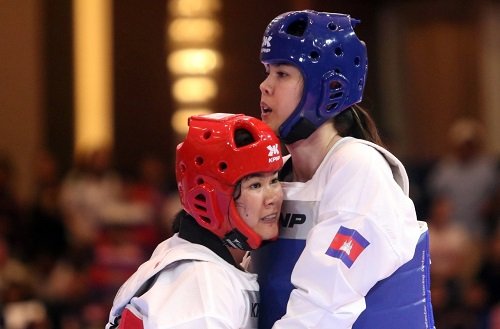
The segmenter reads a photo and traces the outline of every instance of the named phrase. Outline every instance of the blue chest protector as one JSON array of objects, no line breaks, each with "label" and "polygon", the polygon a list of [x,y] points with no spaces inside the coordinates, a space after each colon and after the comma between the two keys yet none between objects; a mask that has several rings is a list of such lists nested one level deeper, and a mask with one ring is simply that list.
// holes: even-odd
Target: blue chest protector
[{"label": "blue chest protector", "polygon": [[[429,233],[426,231],[420,236],[413,259],[402,266],[389,277],[377,283],[368,293],[366,297],[366,308],[360,315],[354,324],[352,329],[418,329],[435,328],[430,293],[430,272]],[[252,261],[258,274],[261,294],[259,312],[259,329],[268,329],[286,313],[286,307],[290,293],[293,287],[290,281],[292,270],[305,245],[305,240],[281,239],[264,247],[252,254]]]}]

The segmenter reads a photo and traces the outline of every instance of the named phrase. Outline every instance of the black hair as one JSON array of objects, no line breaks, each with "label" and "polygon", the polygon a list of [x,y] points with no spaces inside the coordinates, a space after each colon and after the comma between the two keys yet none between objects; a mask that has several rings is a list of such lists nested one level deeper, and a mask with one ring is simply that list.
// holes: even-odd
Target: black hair
[{"label": "black hair", "polygon": [[242,147],[250,144],[254,142],[255,142],[255,140],[251,133],[247,130],[243,128],[239,128],[234,131],[234,137],[235,145],[238,147]]},{"label": "black hair", "polygon": [[359,105],[355,104],[334,117],[333,122],[335,128],[338,132],[340,136],[344,137],[349,136],[369,141],[378,145],[384,146],[375,123],[373,119],[368,112]]},{"label": "black hair", "polygon": [[184,209],[180,209],[175,215],[173,219],[171,228],[173,233],[178,233],[179,231],[181,222],[184,217],[189,216],[189,215]]},{"label": "black hair", "polygon": [[304,17],[297,20],[296,20],[289,25],[286,29],[286,33],[290,34],[294,36],[303,36],[305,32],[308,25],[307,18],[307,16]]}]

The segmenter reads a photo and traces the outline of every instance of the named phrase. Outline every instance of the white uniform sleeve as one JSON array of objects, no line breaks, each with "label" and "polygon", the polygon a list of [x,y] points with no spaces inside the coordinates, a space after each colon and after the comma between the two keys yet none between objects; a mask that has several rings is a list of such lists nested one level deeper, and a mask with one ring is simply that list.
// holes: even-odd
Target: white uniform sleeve
[{"label": "white uniform sleeve", "polygon": [[[365,307],[364,297],[378,281],[387,277],[412,257],[419,233],[413,204],[393,179],[393,173],[380,153],[369,146],[359,144],[340,150],[329,172],[315,225],[308,234],[305,248],[296,264],[292,273],[292,282],[295,287],[291,294],[285,316],[274,324],[273,329],[313,328],[320,329],[325,328],[346,329],[351,327]],[[361,241],[365,242],[356,256],[351,243],[356,244]],[[340,247],[333,242],[340,237],[345,239],[346,244]],[[328,249],[345,252],[341,258],[338,254],[327,253]],[[342,229],[352,233],[350,239],[341,234]]]}]

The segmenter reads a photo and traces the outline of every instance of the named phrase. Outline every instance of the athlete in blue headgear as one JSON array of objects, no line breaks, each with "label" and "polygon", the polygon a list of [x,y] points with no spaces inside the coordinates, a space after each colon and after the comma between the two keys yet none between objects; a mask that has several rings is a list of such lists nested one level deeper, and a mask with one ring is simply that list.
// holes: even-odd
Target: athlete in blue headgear
[{"label": "athlete in blue headgear", "polygon": [[408,178],[402,163],[382,146],[373,120],[357,103],[361,102],[367,71],[367,51],[364,43],[358,39],[353,28],[359,22],[348,15],[307,11],[286,12],[272,20],[265,30],[261,51],[261,59],[268,75],[261,85],[261,118],[275,130],[288,149],[290,155],[281,174],[285,194],[281,222],[282,226],[279,240],[252,253],[252,261],[259,275],[261,291],[260,328],[360,328],[367,329],[434,328],[430,291],[428,233],[426,224],[417,220],[414,206],[408,195]]}]

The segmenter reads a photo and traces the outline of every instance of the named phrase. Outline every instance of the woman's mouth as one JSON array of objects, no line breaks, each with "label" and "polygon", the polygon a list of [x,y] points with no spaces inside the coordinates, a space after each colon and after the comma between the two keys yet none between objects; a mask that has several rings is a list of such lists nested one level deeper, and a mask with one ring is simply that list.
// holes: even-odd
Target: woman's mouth
[{"label": "woman's mouth", "polygon": [[260,104],[261,111],[261,115],[266,115],[272,112],[272,110],[266,103],[262,102]]},{"label": "woman's mouth", "polygon": [[274,214],[270,214],[261,218],[260,220],[266,223],[273,223],[277,221],[278,219],[278,213],[272,213]]}]

